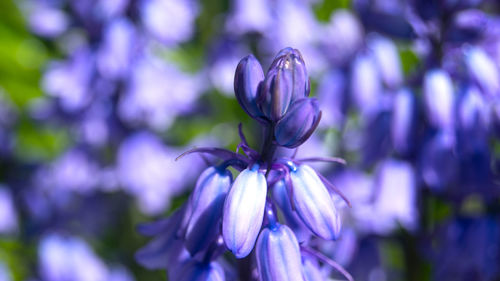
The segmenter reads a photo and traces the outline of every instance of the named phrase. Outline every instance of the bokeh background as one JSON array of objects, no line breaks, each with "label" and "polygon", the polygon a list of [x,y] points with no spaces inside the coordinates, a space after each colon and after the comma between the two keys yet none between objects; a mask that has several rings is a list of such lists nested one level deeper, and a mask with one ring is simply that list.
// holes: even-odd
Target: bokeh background
[{"label": "bokeh background", "polygon": [[167,280],[163,271],[150,271],[137,265],[133,254],[148,241],[134,230],[137,224],[166,216],[183,203],[206,162],[197,155],[174,160],[181,152],[196,146],[218,146],[234,150],[239,142],[237,126],[241,122],[252,145],[260,142],[257,127],[244,113],[233,96],[233,74],[239,59],[250,53],[257,55],[266,70],[275,53],[288,45],[301,50],[312,82],[312,95],[318,97],[324,117],[317,131],[298,153],[303,155],[344,157],[348,162],[347,166],[327,165],[317,166],[352,201],[352,209],[338,203],[343,213],[343,231],[340,240],[320,246],[324,252],[349,270],[356,280],[500,280],[500,20],[500,4],[494,0],[411,0],[405,1],[359,0],[0,0],[0,280],[81,281]]}]

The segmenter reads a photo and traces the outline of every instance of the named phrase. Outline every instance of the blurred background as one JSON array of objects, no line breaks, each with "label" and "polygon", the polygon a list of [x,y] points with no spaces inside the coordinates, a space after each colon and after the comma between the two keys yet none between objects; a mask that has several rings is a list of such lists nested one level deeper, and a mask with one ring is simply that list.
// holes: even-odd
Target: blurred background
[{"label": "blurred background", "polygon": [[318,98],[324,115],[317,131],[299,151],[302,155],[344,157],[348,163],[345,167],[326,165],[316,167],[352,200],[352,208],[343,207],[343,230],[340,240],[320,246],[325,253],[347,268],[356,280],[500,280],[500,3],[494,0],[352,0],[1,0],[0,5],[0,280],[81,281],[167,280],[165,272],[145,270],[134,261],[134,253],[148,241],[136,233],[136,224],[167,216],[185,201],[205,163],[198,155],[173,161],[180,153],[195,146],[218,146],[234,150],[239,142],[237,127],[240,121],[251,144],[259,143],[257,127],[238,105],[233,92],[234,71],[239,60],[251,52],[259,58],[265,70],[278,50],[288,46],[301,50],[312,82],[312,95]]}]

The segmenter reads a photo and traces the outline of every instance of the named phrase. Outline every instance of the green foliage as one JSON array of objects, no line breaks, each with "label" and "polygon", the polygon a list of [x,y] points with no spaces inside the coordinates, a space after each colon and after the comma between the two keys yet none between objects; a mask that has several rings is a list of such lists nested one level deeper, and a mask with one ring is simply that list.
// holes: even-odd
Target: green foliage
[{"label": "green foliage", "polygon": [[321,21],[325,22],[329,21],[331,15],[335,10],[342,9],[348,9],[351,5],[351,1],[349,0],[324,0],[324,1],[318,4],[314,7],[314,11],[318,20]]},{"label": "green foliage", "polygon": [[58,128],[44,127],[40,127],[26,120],[23,120],[17,130],[17,140],[15,149],[15,153],[18,158],[28,162],[37,161],[45,161],[50,160],[61,154],[65,147],[66,148],[69,143],[69,136],[65,130]]}]

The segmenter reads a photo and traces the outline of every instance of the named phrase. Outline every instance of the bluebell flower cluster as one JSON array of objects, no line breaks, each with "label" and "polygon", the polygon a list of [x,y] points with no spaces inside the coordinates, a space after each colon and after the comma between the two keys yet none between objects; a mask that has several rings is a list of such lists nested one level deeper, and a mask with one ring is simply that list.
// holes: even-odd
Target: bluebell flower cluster
[{"label": "bluebell flower cluster", "polygon": [[[249,146],[240,125],[239,130],[241,141],[238,147],[245,155],[218,148],[204,147],[191,150],[180,156],[179,162],[190,153],[204,153],[213,155],[221,159],[221,163],[207,168],[199,177],[195,187],[187,202],[167,219],[140,226],[139,232],[156,237],[136,254],[137,260],[146,267],[167,269],[170,280],[225,280],[226,275],[231,276],[233,270],[224,270],[220,256],[228,250],[247,267],[236,273],[242,280],[249,280],[254,273],[259,280],[273,281],[282,280],[319,280],[309,278],[308,271],[320,271],[315,265],[320,259],[341,267],[307,245],[312,239],[335,240],[340,236],[342,222],[334,198],[343,195],[325,178],[306,163],[319,161],[344,163],[342,159],[323,157],[300,159],[283,156],[279,151],[280,147],[297,148],[306,141],[316,128],[321,118],[321,113],[316,98],[309,98],[310,84],[304,60],[298,49],[286,48],[278,53],[266,74],[253,54],[243,58],[237,66],[234,81],[236,98],[245,112],[259,123],[264,132],[261,150],[255,150]],[[239,172],[234,181],[230,167]],[[351,278],[342,268],[342,273]]]},{"label": "bluebell flower cluster", "polygon": [[[0,0],[0,39],[0,201],[0,280],[58,281],[163,280],[166,268],[169,280],[329,280],[336,279],[377,280],[498,280],[500,275],[499,209],[500,49],[500,3],[494,0],[428,1],[344,0],[240,0],[218,1],[184,0]],[[139,236],[133,229],[138,223],[170,216],[138,227]],[[350,165],[330,165],[345,158]]]}]

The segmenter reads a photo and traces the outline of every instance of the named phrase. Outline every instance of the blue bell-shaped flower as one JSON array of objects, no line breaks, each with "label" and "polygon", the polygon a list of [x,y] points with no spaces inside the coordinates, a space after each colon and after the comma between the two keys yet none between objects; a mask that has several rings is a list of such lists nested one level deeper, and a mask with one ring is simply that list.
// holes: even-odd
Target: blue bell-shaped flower
[{"label": "blue bell-shaped flower", "polygon": [[256,163],[252,168],[243,170],[238,176],[232,186],[225,200],[223,214],[223,223],[222,228],[224,241],[226,245],[234,254],[238,258],[246,257],[252,250],[262,225],[266,200],[267,188],[266,177],[259,171],[259,167]]},{"label": "blue bell-shaped flower", "polygon": [[304,280],[302,275],[300,250],[298,242],[292,230],[286,226],[277,223],[263,229],[256,244],[256,256],[260,280],[265,281],[300,281]]},{"label": "blue bell-shaped flower", "polygon": [[209,167],[201,174],[191,195],[189,203],[191,205],[192,213],[189,221],[185,238],[186,247],[193,256],[200,251],[207,248],[212,241],[219,235],[220,227],[219,223],[222,216],[222,212],[225,198],[232,182],[232,174],[227,170],[214,167]]},{"label": "blue bell-shaped flower", "polygon": [[432,125],[440,129],[449,130],[453,129],[455,117],[454,109],[455,105],[454,92],[452,81],[449,75],[446,71],[439,69],[435,69],[427,72],[424,79],[424,97],[428,118]]},{"label": "blue bell-shaped flower", "polygon": [[308,165],[304,164],[292,167],[290,174],[293,190],[291,196],[294,202],[296,211],[307,227],[314,233],[320,237],[329,240],[336,239],[340,233],[341,225],[341,219],[337,211],[330,194],[321,180],[314,170]]}]

